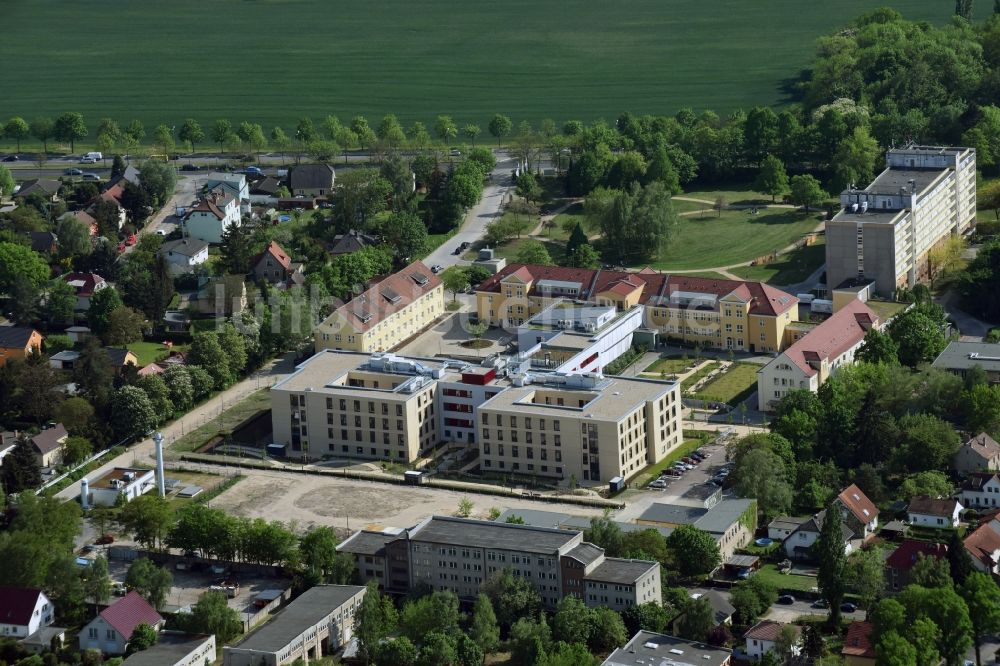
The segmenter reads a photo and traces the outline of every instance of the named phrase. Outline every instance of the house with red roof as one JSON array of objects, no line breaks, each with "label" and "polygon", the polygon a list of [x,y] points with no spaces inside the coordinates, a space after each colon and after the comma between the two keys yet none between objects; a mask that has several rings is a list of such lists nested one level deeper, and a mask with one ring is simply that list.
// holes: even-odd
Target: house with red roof
[{"label": "house with red roof", "polygon": [[873,626],[870,622],[854,621],[849,625],[841,653],[844,659],[845,666],[875,666],[876,660],[876,653],[871,638]]},{"label": "house with red roof", "polygon": [[850,527],[857,537],[866,540],[873,536],[878,526],[878,519],[879,511],[872,501],[866,496],[856,484],[852,484],[839,493],[833,503],[841,507],[845,522]]},{"label": "house with red roof", "polygon": [[97,292],[109,286],[106,280],[99,275],[94,273],[72,272],[62,275],[60,279],[69,284],[74,290],[76,297],[75,311],[85,311],[89,310],[91,297]]},{"label": "house with red roof", "polygon": [[90,622],[82,628],[79,634],[80,650],[96,649],[106,654],[121,655],[125,653],[129,641],[136,627],[141,624],[147,624],[159,631],[166,622],[156,610],[137,592],[133,590],[109,606]]},{"label": "house with red roof", "polygon": [[54,619],[54,606],[47,596],[41,590],[33,588],[7,587],[0,587],[0,636],[23,639],[52,624]]},{"label": "house with red roof", "polygon": [[223,233],[231,226],[241,224],[241,203],[239,198],[222,186],[210,190],[188,209],[184,219],[184,225],[189,237],[213,244],[221,244]]},{"label": "house with red roof", "polygon": [[939,543],[906,539],[899,546],[886,560],[886,588],[897,593],[910,583],[910,571],[921,558],[933,557],[939,559],[947,558],[947,545]]},{"label": "house with red roof", "polygon": [[426,328],[445,312],[443,282],[422,262],[418,260],[401,270],[371,284],[366,290],[335,310],[314,329],[315,352],[330,349],[364,352],[388,351]]},{"label": "house with red roof", "polygon": [[566,299],[588,304],[611,305],[623,312],[640,305],[644,308],[644,327],[658,338],[707,348],[759,352],[779,352],[794,340],[791,324],[797,321],[797,297],[762,283],[664,274],[649,268],[634,272],[520,264],[510,264],[480,284],[475,291],[478,319],[492,326],[515,328],[560,300]]},{"label": "house with red roof", "polygon": [[302,263],[292,261],[290,256],[277,242],[272,240],[266,248],[255,257],[252,263],[252,271],[258,281],[264,281],[276,285],[290,286],[303,283],[304,279]]},{"label": "house with red roof", "polygon": [[792,390],[804,389],[816,392],[825,381],[842,366],[853,363],[855,354],[870,329],[880,327],[878,316],[864,303],[859,300],[854,300],[841,308],[829,318],[811,330],[761,369],[758,373],[758,403],[760,411],[771,411],[778,402]]},{"label": "house with red roof", "polygon": [[801,651],[801,627],[790,624],[785,624],[770,620],[761,620],[747,631],[744,635],[745,645],[745,651],[750,660],[760,660],[764,655],[776,652],[780,643],[783,639],[783,634],[788,633],[793,638],[791,649],[793,655],[798,655]]},{"label": "house with red roof", "polygon": [[963,543],[965,548],[972,560],[974,568],[978,571],[995,575],[1000,575],[1000,520],[994,519],[984,523],[964,539]]}]

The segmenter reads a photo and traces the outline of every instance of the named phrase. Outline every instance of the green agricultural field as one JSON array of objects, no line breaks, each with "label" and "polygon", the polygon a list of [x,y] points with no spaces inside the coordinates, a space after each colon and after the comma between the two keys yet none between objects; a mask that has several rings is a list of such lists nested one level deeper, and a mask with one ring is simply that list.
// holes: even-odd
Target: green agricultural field
[{"label": "green agricultural field", "polygon": [[[206,123],[221,117],[289,128],[301,117],[368,115],[373,128],[384,113],[395,113],[407,124],[417,119],[431,125],[437,114],[451,113],[459,123],[475,122],[483,128],[482,141],[490,141],[485,127],[492,114],[503,111],[518,120],[615,118],[620,112],[671,114],[681,107],[708,108],[724,114],[742,106],[785,103],[790,82],[811,61],[817,37],[832,32],[875,5],[868,0],[830,2],[718,0],[714,2],[634,0],[626,4],[577,0],[513,0],[506,2],[461,2],[454,0],[234,0],[147,2],[45,0],[4,2],[4,66],[0,79],[3,101],[0,117],[54,115],[69,110],[82,112],[92,130],[101,116],[177,127],[189,115]],[[937,0],[890,0],[907,18],[945,24],[955,5]],[[975,4],[980,18],[990,13],[987,1]]]},{"label": "green agricultural field", "polygon": [[715,268],[750,261],[759,256],[783,249],[820,225],[823,216],[816,213],[806,213],[789,209],[776,209],[772,211],[764,210],[756,217],[743,210],[723,211],[721,215],[713,211],[704,216],[696,215],[680,217],[677,227],[666,251],[660,261],[647,262],[652,268],[667,270],[691,270]]}]

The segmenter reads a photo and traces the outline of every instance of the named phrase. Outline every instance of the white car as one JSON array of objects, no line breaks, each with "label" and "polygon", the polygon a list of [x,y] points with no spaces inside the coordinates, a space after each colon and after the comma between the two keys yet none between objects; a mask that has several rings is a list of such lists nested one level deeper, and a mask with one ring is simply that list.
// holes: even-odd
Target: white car
[{"label": "white car", "polygon": [[79,161],[79,163],[84,164],[97,164],[97,159],[93,157],[89,156],[83,156]]}]

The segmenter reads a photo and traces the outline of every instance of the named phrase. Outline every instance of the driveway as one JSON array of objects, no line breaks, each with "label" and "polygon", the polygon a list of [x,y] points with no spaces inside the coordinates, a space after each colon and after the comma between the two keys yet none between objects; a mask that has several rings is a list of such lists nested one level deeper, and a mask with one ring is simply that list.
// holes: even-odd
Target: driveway
[{"label": "driveway", "polygon": [[470,246],[481,239],[489,223],[502,215],[502,208],[508,194],[513,188],[510,175],[516,164],[516,159],[503,152],[496,153],[497,165],[491,174],[490,181],[484,188],[482,198],[473,208],[469,210],[459,231],[423,260],[427,266],[441,265],[444,269],[457,264],[469,265],[469,261],[462,261],[459,255],[454,254],[454,249],[466,241]]},{"label": "driveway", "polygon": [[959,302],[959,295],[953,290],[948,290],[941,298],[935,299],[945,310],[949,318],[955,322],[962,336],[985,337],[994,326],[977,318],[961,309]]}]

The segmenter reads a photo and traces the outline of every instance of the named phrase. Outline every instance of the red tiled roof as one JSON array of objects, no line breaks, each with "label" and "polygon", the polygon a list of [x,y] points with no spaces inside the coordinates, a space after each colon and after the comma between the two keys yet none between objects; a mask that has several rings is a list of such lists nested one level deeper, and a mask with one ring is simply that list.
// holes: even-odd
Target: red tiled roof
[{"label": "red tiled roof", "polygon": [[841,492],[838,496],[839,501],[863,524],[867,524],[877,517],[879,512],[877,508],[874,504],[860,489],[856,484],[852,484]]},{"label": "red tiled roof", "polygon": [[874,647],[870,642],[870,638],[873,627],[870,622],[854,621],[849,625],[842,649],[842,655],[875,658],[876,655]]},{"label": "red tiled roof", "polygon": [[133,590],[100,613],[101,617],[117,631],[127,639],[131,636],[136,626],[143,624],[154,626],[164,620],[157,612],[143,597]]},{"label": "red tiled roof", "polygon": [[356,331],[361,332],[369,330],[388,316],[404,308],[442,284],[440,278],[436,275],[422,262],[418,260],[396,273],[383,278],[347,303],[336,309],[331,317],[343,318]]},{"label": "red tiled roof", "polygon": [[[71,272],[66,274],[60,278],[74,287],[77,296],[87,297],[92,295],[97,289],[97,285],[105,283],[104,278],[96,274],[92,273]],[[73,285],[74,282],[83,283],[79,286]]]},{"label": "red tiled roof", "polygon": [[0,623],[21,626],[27,626],[35,609],[41,590],[31,588],[9,587],[0,587]]},{"label": "red tiled roof", "polygon": [[502,270],[485,281],[476,289],[480,292],[501,292],[501,281],[515,274],[522,281],[552,280],[578,283],[582,284],[580,298],[591,299],[599,293],[610,290],[615,283],[626,281],[636,284],[643,283],[643,291],[639,302],[644,304],[661,296],[668,299],[672,293],[680,291],[715,294],[719,298],[733,294],[750,303],[750,314],[773,316],[784,313],[797,305],[798,298],[763,283],[662,274],[646,268],[638,272],[612,271],[540,265],[510,264]]},{"label": "red tiled roof", "polygon": [[947,556],[947,546],[944,544],[912,540],[905,540],[900,545],[886,560],[886,565],[891,568],[903,571],[909,571],[917,561],[917,557],[921,554],[925,557],[934,557],[940,559]]},{"label": "red tiled roof", "polygon": [[100,194],[99,198],[107,202],[113,203],[120,208],[123,205],[121,201],[124,193],[124,190],[121,184],[114,184],[102,193]]},{"label": "red tiled roof", "polygon": [[781,632],[785,626],[791,626],[795,629],[797,633],[802,630],[795,625],[789,625],[769,620],[762,620],[749,629],[744,635],[744,639],[748,638],[766,641],[777,641]]},{"label": "red tiled roof", "polygon": [[982,525],[966,538],[963,543],[972,558],[987,565],[991,569],[996,563],[992,561],[993,552],[1000,551],[1000,520],[995,519]]},{"label": "red tiled roof", "polygon": [[277,242],[272,240],[266,249],[256,256],[253,262],[255,266],[269,253],[281,266],[285,271],[289,268],[291,261],[289,256]]},{"label": "red tiled roof", "polygon": [[814,376],[818,371],[807,361],[836,358],[863,340],[871,323],[877,321],[877,315],[859,300],[855,300],[840,309],[829,318],[798,340],[784,352],[785,356],[808,376]]}]

